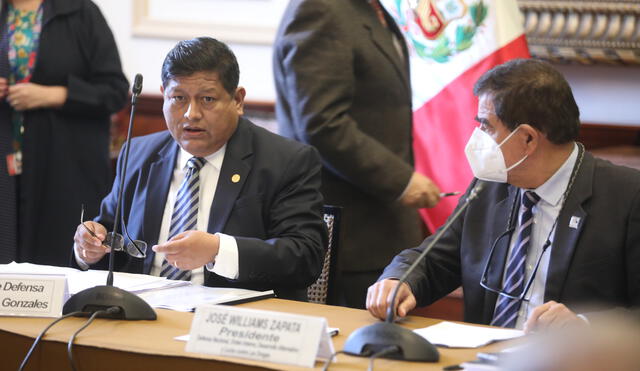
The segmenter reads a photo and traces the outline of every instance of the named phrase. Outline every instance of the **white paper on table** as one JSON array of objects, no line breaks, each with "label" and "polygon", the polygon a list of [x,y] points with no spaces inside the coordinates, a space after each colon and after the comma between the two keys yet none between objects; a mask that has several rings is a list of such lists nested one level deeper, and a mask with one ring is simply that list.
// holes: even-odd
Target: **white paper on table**
[{"label": "white paper on table", "polygon": [[29,263],[22,263],[10,262],[12,263],[0,265],[0,273],[15,274],[64,274],[66,275],[79,272],[79,270],[74,268],[45,265],[41,265]]},{"label": "white paper on table", "polygon": [[[33,264],[29,263],[17,263],[13,262],[5,265],[0,265],[0,273],[41,274],[63,274],[67,276],[69,294],[74,294],[88,288],[105,285],[108,273],[108,271],[102,270],[94,270],[82,271],[74,268]],[[163,277],[159,277],[143,274],[138,274],[119,272],[114,272],[114,286],[135,293],[140,293],[145,291],[169,288],[184,285],[189,285],[191,282],[178,280],[168,280]]]},{"label": "white paper on table", "polygon": [[524,332],[520,330],[483,327],[475,325],[467,325],[444,321],[435,325],[414,330],[414,332],[436,345],[459,348],[474,348],[486,345],[495,341],[505,340],[523,336]]},{"label": "white paper on table", "polygon": [[[160,277],[143,274],[138,274],[119,272],[114,272],[114,286],[133,293],[139,293],[149,290],[153,290],[169,288],[178,285],[186,285],[191,284],[187,281],[173,280],[168,280],[164,277]],[[91,287],[105,285],[108,273],[108,271],[102,270],[90,270],[86,271],[79,271],[69,274],[69,280],[70,284],[69,291],[73,294]]]},{"label": "white paper on table", "polygon": [[156,290],[139,293],[140,297],[153,307],[162,308],[185,312],[192,311],[197,305],[204,304],[221,304],[232,303],[242,301],[255,300],[266,297],[273,297],[273,290],[263,291],[258,291],[235,288],[230,288],[208,287],[197,285],[188,285],[162,290]]},{"label": "white paper on table", "polygon": [[[235,288],[213,288],[197,285],[193,285],[188,281],[168,279],[151,275],[120,272],[114,272],[114,286],[138,295],[148,302],[153,307],[184,311],[192,311],[195,306],[206,303],[211,304],[222,304],[273,296],[272,290],[262,292]],[[106,285],[108,271],[102,270],[94,270],[82,271],[74,268],[11,262],[13,263],[0,265],[0,273],[15,274],[61,274],[67,277],[69,295],[72,295],[89,288]]]},{"label": "white paper on table", "polygon": [[464,362],[459,364],[463,371],[500,371],[505,369],[501,365],[490,363],[486,363],[474,361],[470,361],[468,362]]}]

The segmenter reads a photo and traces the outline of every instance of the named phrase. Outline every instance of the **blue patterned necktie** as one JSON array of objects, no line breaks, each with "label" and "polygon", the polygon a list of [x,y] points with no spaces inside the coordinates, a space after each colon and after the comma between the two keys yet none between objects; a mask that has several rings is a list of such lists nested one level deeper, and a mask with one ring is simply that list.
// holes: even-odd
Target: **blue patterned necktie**
[{"label": "blue patterned necktie", "polygon": [[[506,274],[503,284],[503,292],[519,295],[524,289],[525,283],[525,262],[531,235],[533,220],[532,208],[539,201],[540,197],[532,191],[525,191],[522,197],[519,213],[519,225],[516,243],[513,247],[512,253],[506,266]],[[512,299],[500,294],[498,299],[491,325],[514,328],[517,321],[521,301],[517,299]]]},{"label": "blue patterned necktie", "polygon": [[[188,168],[184,179],[177,193],[176,200],[174,206],[168,237],[169,240],[180,232],[196,229],[198,209],[200,181],[199,172],[206,162],[205,158],[193,157],[188,160],[187,165]],[[165,258],[162,263],[160,276],[176,280],[191,280],[191,270],[181,270],[173,266]]]}]

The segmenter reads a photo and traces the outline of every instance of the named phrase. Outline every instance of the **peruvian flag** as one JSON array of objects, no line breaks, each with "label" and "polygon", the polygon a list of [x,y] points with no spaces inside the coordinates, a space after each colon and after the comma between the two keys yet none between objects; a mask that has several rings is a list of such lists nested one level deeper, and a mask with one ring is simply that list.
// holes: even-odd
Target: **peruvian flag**
[{"label": "peruvian flag", "polygon": [[[473,121],[477,111],[477,99],[473,94],[473,85],[483,73],[497,65],[514,58],[529,58],[529,54],[524,33],[524,21],[515,0],[381,0],[385,7],[394,18],[404,34],[409,48],[414,111],[413,144],[416,170],[432,179],[443,192],[464,191],[473,177],[464,153],[464,148],[475,126]],[[421,209],[421,214],[431,232],[443,224],[456,205],[460,196],[443,198],[434,209]]]}]

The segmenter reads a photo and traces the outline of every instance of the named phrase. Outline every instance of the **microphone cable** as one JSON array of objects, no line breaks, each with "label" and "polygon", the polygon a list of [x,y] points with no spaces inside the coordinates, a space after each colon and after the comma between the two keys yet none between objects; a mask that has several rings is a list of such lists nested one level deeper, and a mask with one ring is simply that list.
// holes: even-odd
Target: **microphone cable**
[{"label": "microphone cable", "polygon": [[73,357],[73,344],[75,339],[77,335],[87,327],[96,319],[98,315],[103,314],[111,315],[116,314],[121,310],[119,307],[113,306],[105,310],[100,310],[93,312],[89,318],[84,325],[79,328],[70,338],[67,345],[67,351],[70,364],[73,371],[77,371],[77,367],[76,367],[74,358]]},{"label": "microphone cable", "polygon": [[369,362],[368,371],[373,371],[374,360],[385,355],[400,351],[400,348],[396,345],[390,345],[386,347],[385,347],[371,355],[369,358]]},{"label": "microphone cable", "polygon": [[31,347],[28,351],[19,368],[18,371],[22,371],[27,364],[35,349],[48,330],[57,323],[66,318],[73,316],[84,314],[85,312],[80,311],[76,311],[61,316],[57,318],[53,321],[46,327],[42,331],[36,338],[33,343]]},{"label": "microphone cable", "polygon": [[346,353],[342,350],[341,350],[334,352],[325,362],[323,366],[322,371],[327,371],[330,365],[335,358],[338,354],[344,354]]}]

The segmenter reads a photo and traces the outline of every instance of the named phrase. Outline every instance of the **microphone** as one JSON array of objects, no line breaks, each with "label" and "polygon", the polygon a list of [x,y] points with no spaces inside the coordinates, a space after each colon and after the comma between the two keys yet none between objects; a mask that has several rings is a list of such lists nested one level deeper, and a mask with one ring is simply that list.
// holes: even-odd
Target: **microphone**
[{"label": "microphone", "polygon": [[[136,295],[117,287],[113,286],[114,258],[114,251],[113,246],[109,255],[109,269],[105,286],[98,286],[81,291],[70,297],[63,307],[63,314],[74,312],[83,312],[77,316],[89,316],[98,311],[106,312],[98,317],[128,320],[157,320],[156,312],[146,302]],[[132,88],[131,112],[123,160],[113,228],[111,233],[107,234],[107,240],[111,237],[112,245],[119,225],[124,183],[127,168],[129,152],[137,99],[142,89],[143,78],[141,74],[136,74]],[[112,307],[116,307],[120,310],[107,312],[106,310]]]},{"label": "microphone", "polygon": [[141,93],[142,88],[143,76],[140,74],[136,74],[135,78],[134,79],[134,83],[132,87],[132,104],[135,104],[135,100],[137,100],[137,96]]},{"label": "microphone", "polygon": [[[344,352],[351,355],[367,357],[379,353],[380,357],[407,361],[430,362],[437,362],[439,358],[439,353],[435,346],[425,339],[412,331],[395,324],[395,311],[393,305],[388,308],[386,320],[360,328],[353,332],[346,341],[343,348]],[[391,303],[395,303],[400,287],[445,233],[469,205],[471,201],[475,200],[485,184],[480,182],[472,189],[464,202],[448,220],[418,257],[399,279],[398,284],[393,291]]]},{"label": "microphone", "polygon": [[[143,78],[141,74],[137,73],[134,79],[134,83],[132,87],[132,91],[131,110],[126,142],[125,143],[125,148],[120,181],[113,227],[111,236],[114,237],[118,229],[118,225],[121,219],[120,216],[123,194],[124,182],[126,175],[130,146],[131,137],[136,107],[137,99],[142,89],[142,82]],[[114,254],[110,252],[109,261],[109,272],[107,278],[107,286],[113,286]],[[116,239],[112,237],[112,242]]]}]

